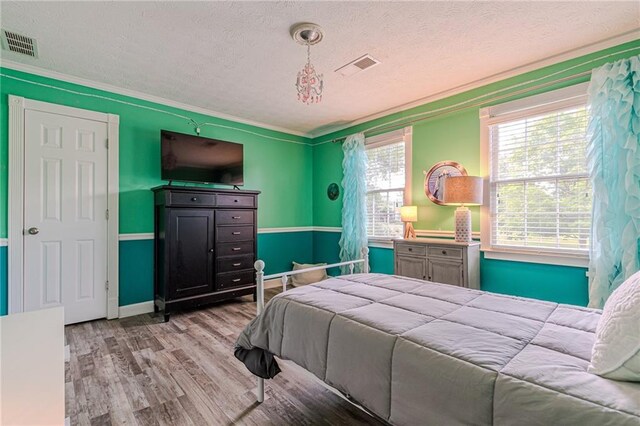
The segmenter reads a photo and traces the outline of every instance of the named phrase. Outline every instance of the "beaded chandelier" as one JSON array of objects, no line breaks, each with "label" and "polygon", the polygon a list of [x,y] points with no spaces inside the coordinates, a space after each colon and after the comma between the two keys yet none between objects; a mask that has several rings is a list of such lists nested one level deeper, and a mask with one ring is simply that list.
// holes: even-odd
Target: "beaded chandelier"
[{"label": "beaded chandelier", "polygon": [[307,61],[303,68],[297,73],[296,87],[299,100],[308,105],[314,103],[319,103],[322,99],[322,94],[324,86],[323,75],[317,73],[310,59],[310,45],[319,43],[323,39],[323,34],[319,26],[313,24],[305,23],[294,26],[291,31],[292,36],[298,43],[306,45],[307,49]]}]

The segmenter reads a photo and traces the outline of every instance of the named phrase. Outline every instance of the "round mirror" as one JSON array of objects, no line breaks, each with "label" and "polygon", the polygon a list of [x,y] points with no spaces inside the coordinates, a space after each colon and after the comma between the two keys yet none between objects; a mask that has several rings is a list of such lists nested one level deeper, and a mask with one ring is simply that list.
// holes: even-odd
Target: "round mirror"
[{"label": "round mirror", "polygon": [[442,192],[444,185],[444,181],[447,177],[454,176],[467,176],[467,170],[460,164],[453,161],[444,161],[437,163],[428,171],[423,171],[425,176],[424,183],[424,187],[425,193],[430,200],[436,204],[440,205],[444,205],[443,201]]}]

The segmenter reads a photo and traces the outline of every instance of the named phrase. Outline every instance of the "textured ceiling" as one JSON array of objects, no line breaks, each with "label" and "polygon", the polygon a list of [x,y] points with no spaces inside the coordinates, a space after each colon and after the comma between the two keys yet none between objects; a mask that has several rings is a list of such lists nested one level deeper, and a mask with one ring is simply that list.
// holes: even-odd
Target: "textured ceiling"
[{"label": "textured ceiling", "polygon": [[[633,30],[640,26],[640,2],[254,2],[23,2],[1,1],[1,27],[34,37],[38,40],[39,58],[35,59],[2,50],[2,58],[181,102],[262,123],[316,135],[341,125],[486,77]],[[325,32],[324,40],[312,49],[312,61],[325,77],[325,89],[322,104],[306,106],[297,101],[294,84],[297,71],[305,63],[306,51],[289,37],[289,29],[293,24],[306,21],[320,24]],[[350,77],[342,77],[333,70],[367,53],[382,61],[381,65]]]}]

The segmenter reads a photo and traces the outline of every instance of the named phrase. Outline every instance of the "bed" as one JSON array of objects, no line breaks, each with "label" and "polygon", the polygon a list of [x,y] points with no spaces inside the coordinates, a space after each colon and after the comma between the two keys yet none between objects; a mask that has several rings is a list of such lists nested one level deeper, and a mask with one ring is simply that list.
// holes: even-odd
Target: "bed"
[{"label": "bed", "polygon": [[[365,273],[341,276],[284,292],[273,298],[237,339],[237,352],[259,354],[263,363],[271,364],[273,356],[294,362],[383,420],[396,425],[425,424],[521,425],[525,424],[640,425],[640,383],[613,381],[587,372],[600,311],[572,306],[501,295],[396,276]],[[260,378],[258,399],[265,383]],[[244,362],[256,373],[257,366]]]}]

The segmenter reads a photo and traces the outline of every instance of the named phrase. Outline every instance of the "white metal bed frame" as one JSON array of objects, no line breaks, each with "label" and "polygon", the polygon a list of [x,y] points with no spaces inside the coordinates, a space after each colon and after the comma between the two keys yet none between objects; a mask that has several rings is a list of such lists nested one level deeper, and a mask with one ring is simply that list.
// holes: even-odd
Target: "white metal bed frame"
[{"label": "white metal bed frame", "polygon": [[[331,268],[345,266],[349,266],[349,274],[353,274],[355,265],[359,263],[363,263],[363,273],[369,273],[369,261],[368,257],[369,251],[368,247],[364,247],[362,251],[362,258],[360,259],[302,269],[264,276],[264,271],[265,263],[261,260],[257,260],[254,265],[256,270],[257,296],[256,300],[257,316],[261,314],[264,308],[264,281],[274,279],[281,278],[283,292],[287,290],[287,284],[290,276],[319,270],[325,270]],[[257,378],[257,390],[256,395],[258,404],[264,402],[264,378]]]}]

